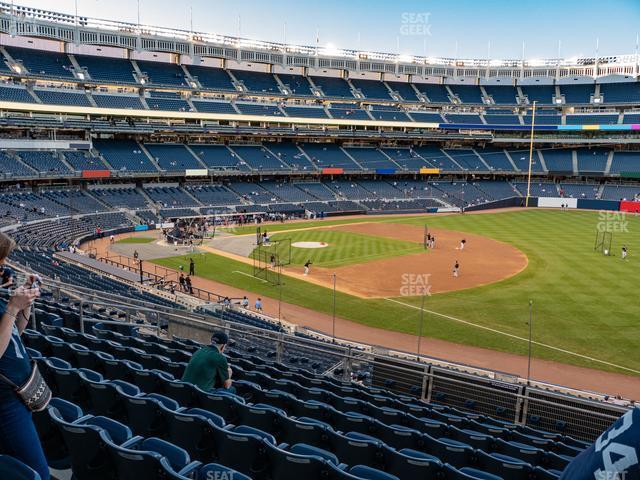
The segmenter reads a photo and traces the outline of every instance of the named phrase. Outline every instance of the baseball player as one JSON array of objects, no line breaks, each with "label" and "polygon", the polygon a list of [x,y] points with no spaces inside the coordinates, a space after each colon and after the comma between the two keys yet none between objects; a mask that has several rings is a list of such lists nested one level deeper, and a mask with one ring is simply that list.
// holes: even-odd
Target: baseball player
[{"label": "baseball player", "polygon": [[621,250],[621,256],[622,260],[625,260],[627,258],[628,252],[626,246],[623,246]]},{"label": "baseball player", "polygon": [[456,261],[454,265],[453,272],[453,276],[457,278],[459,275],[459,270],[460,268],[459,263],[456,259]]},{"label": "baseball player", "polygon": [[459,246],[460,251],[463,251],[466,243],[466,240],[464,239],[463,238],[460,242],[460,248]]},{"label": "baseball player", "polygon": [[304,265],[304,276],[306,276],[308,275],[310,271],[310,267],[312,264],[312,263],[309,259]]}]

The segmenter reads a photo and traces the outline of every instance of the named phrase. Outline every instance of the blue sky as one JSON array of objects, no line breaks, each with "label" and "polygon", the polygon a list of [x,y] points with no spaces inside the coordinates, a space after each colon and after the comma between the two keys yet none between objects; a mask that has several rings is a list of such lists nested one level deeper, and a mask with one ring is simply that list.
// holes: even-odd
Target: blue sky
[{"label": "blue sky", "polygon": [[[566,58],[582,55],[594,55],[598,37],[601,55],[634,53],[637,35],[640,31],[640,0],[386,0],[305,0],[140,0],[142,23],[189,29],[191,5],[194,30],[241,36],[263,40],[283,41],[285,37],[288,43],[315,45],[318,31],[320,46],[331,44],[337,47],[407,54],[460,57],[494,58],[521,58],[523,40],[527,59],[557,57],[559,40],[561,44],[561,55]],[[135,0],[77,0],[80,15],[135,22],[137,17]],[[73,13],[75,0],[15,0],[16,4]]]}]

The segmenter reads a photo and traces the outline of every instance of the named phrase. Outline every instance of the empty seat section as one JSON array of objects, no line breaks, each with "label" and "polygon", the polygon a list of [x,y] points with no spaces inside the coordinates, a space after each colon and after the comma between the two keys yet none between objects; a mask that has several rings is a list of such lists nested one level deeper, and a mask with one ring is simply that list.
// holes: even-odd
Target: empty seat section
[{"label": "empty seat section", "polygon": [[96,82],[134,84],[137,82],[134,76],[134,68],[129,60],[121,58],[106,57],[85,55],[74,55],[81,68],[85,67],[91,79]]},{"label": "empty seat section", "polygon": [[191,169],[202,169],[203,165],[191,153],[183,144],[144,144],[149,152],[154,158],[161,169],[171,171]]},{"label": "empty seat section", "polygon": [[202,87],[208,89],[232,91],[237,91],[230,76],[224,69],[220,68],[197,65],[188,65],[186,67],[192,77],[198,81]]},{"label": "empty seat section", "polygon": [[190,144],[190,148],[200,160],[203,163],[207,166],[207,168],[219,170],[249,170],[250,168],[233,152],[228,149],[225,145],[203,144]]},{"label": "empty seat section", "polygon": [[337,97],[352,98],[354,97],[348,84],[343,78],[329,77],[310,76],[311,79],[315,85],[321,89],[324,96],[331,97]]},{"label": "empty seat section", "polygon": [[258,93],[266,93],[281,94],[281,93],[278,83],[273,75],[263,72],[239,70],[230,70],[230,72],[237,80],[243,84],[248,91]]},{"label": "empty seat section", "polygon": [[190,87],[184,72],[179,64],[137,60],[136,62],[141,72],[148,77],[147,83],[154,85],[162,85],[178,87]]},{"label": "empty seat section", "polygon": [[533,104],[534,101],[536,101],[540,104],[552,104],[555,96],[555,87],[552,85],[528,85],[524,86],[520,86],[522,93],[529,99],[529,104]]},{"label": "empty seat section", "polygon": [[373,99],[380,99],[387,100],[392,99],[389,90],[383,82],[375,80],[352,78],[350,83],[366,97],[364,98]]},{"label": "empty seat section", "polygon": [[407,82],[391,81],[387,81],[387,86],[388,84],[392,91],[397,92],[401,96],[403,100],[413,102],[417,102],[421,100],[418,97],[416,92],[411,84]]},{"label": "empty seat section", "polygon": [[462,103],[469,104],[483,104],[482,93],[479,86],[473,85],[449,85],[450,90],[459,98]]},{"label": "empty seat section", "polygon": [[309,158],[320,168],[343,168],[346,170],[360,170],[362,169],[335,144],[331,143],[305,143],[300,145]]},{"label": "empty seat section", "polygon": [[115,141],[98,139],[94,141],[94,146],[114,170],[119,171],[144,172],[157,171],[157,169],[135,141],[127,140],[121,140]]},{"label": "empty seat section", "polygon": [[291,170],[291,167],[284,163],[265,148],[260,145],[247,145],[233,146],[232,144],[231,149],[254,170],[263,171]]},{"label": "empty seat section", "polygon": [[278,73],[277,75],[280,80],[285,87],[294,95],[313,95],[312,88],[307,78],[301,75],[287,74]]},{"label": "empty seat section", "polygon": [[428,98],[429,102],[434,103],[443,103],[447,104],[451,102],[449,98],[449,94],[445,86],[440,84],[434,84],[414,83],[415,87],[423,94]]},{"label": "empty seat section", "polygon": [[317,168],[294,143],[283,142],[281,143],[268,143],[264,145],[281,161],[296,170],[317,170]]},{"label": "empty seat section", "polygon": [[6,46],[4,47],[15,61],[23,64],[31,75],[57,78],[74,79],[71,61],[66,54],[58,52]]}]

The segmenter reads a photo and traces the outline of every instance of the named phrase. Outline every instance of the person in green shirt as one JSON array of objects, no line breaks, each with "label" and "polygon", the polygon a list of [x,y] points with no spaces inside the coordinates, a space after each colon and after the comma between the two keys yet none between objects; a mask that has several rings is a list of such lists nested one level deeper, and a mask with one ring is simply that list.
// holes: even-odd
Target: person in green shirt
[{"label": "person in green shirt", "polygon": [[225,355],[223,354],[228,342],[228,337],[226,333],[219,331],[213,333],[211,340],[211,344],[202,348],[195,353],[193,355],[183,374],[182,381],[189,382],[197,386],[204,391],[213,391],[223,389],[232,393],[235,393],[231,378],[232,372],[228,365]]}]

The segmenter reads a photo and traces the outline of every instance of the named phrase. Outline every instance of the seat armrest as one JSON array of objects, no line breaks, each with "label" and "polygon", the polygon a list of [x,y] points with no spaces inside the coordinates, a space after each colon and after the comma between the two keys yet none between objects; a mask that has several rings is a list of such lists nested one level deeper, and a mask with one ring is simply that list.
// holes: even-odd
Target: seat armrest
[{"label": "seat armrest", "polygon": [[189,476],[198,469],[202,466],[202,463],[198,461],[193,461],[187,465],[177,473],[184,476]]},{"label": "seat armrest", "polygon": [[144,439],[144,437],[137,435],[139,436],[135,436],[130,439],[126,441],[121,445],[120,445],[122,448],[131,449],[137,444],[142,442]]}]

